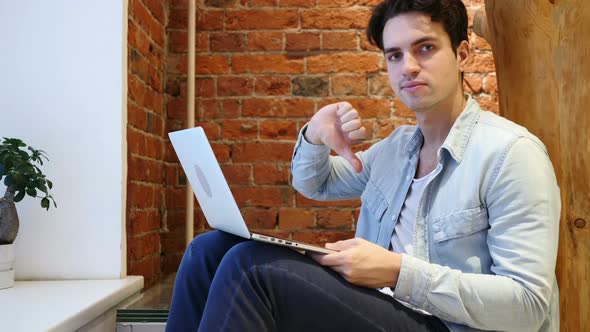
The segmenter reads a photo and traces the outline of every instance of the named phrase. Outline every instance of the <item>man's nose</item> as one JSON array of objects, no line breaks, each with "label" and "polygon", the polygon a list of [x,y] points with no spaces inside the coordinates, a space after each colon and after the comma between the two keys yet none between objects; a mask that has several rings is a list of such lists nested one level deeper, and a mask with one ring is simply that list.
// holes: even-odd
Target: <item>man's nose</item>
[{"label": "man's nose", "polygon": [[413,55],[409,54],[408,54],[404,56],[402,74],[407,77],[415,77],[420,71],[420,65],[417,59]]}]

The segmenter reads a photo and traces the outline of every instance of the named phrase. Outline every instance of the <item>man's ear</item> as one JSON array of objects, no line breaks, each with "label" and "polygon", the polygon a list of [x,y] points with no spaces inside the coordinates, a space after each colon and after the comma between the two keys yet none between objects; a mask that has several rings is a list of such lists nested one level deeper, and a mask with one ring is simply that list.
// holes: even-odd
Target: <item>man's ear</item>
[{"label": "man's ear", "polygon": [[467,41],[463,40],[459,45],[457,48],[457,63],[459,67],[462,72],[464,71],[469,61],[470,55],[470,51],[469,44]]}]

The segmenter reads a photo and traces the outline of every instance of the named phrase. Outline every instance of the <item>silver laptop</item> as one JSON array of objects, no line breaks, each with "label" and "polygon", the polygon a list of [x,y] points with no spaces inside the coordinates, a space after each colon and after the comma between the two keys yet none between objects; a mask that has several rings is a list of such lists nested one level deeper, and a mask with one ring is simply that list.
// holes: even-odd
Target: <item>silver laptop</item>
[{"label": "silver laptop", "polygon": [[169,133],[170,139],[190,184],[208,223],[213,228],[245,238],[272,244],[289,247],[299,250],[325,254],[335,252],[335,251],[313,245],[261,234],[251,233],[248,229],[215,156],[202,127],[196,127]]}]

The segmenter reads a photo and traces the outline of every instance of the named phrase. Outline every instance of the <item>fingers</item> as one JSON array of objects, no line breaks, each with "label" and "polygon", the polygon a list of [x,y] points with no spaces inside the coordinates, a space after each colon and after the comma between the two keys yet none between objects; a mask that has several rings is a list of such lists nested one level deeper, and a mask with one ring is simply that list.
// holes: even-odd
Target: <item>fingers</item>
[{"label": "fingers", "polygon": [[334,149],[335,152],[349,162],[353,168],[359,174],[362,170],[362,163],[358,157],[352,151],[349,146],[345,146],[343,147],[338,149]]}]

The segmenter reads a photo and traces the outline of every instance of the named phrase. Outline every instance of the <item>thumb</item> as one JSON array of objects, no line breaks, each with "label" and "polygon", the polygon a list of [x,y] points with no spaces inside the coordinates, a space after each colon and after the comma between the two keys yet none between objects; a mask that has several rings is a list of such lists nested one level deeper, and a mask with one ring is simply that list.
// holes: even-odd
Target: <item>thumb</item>
[{"label": "thumb", "polygon": [[335,150],[335,152],[349,162],[357,173],[360,173],[362,170],[362,164],[359,158],[352,151],[349,146],[345,145],[337,150]]}]

